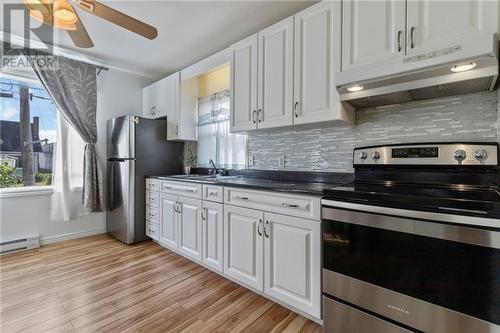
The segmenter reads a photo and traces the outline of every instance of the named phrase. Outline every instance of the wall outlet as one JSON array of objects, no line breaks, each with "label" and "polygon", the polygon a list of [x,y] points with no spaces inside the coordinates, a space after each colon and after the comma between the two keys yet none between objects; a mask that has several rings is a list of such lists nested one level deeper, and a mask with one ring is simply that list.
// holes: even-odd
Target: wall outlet
[{"label": "wall outlet", "polygon": [[285,155],[281,156],[280,156],[278,160],[278,167],[281,168],[285,168],[286,161],[285,156]]},{"label": "wall outlet", "polygon": [[254,166],[255,164],[255,156],[253,155],[249,155],[248,158],[248,166]]}]

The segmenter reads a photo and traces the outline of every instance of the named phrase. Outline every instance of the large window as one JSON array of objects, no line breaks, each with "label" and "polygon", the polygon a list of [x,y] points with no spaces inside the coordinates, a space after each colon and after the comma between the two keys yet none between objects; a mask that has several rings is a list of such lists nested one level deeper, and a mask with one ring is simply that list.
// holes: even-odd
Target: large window
[{"label": "large window", "polygon": [[35,78],[27,78],[15,76],[0,75],[0,187],[44,186],[42,185],[52,185],[53,161],[57,136],[57,110],[46,90]]}]

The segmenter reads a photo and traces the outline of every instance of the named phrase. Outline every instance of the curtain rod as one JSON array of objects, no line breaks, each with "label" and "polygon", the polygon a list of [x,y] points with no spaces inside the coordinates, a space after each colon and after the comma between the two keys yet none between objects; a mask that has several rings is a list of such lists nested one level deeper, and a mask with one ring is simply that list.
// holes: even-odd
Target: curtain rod
[{"label": "curtain rod", "polygon": [[[61,56],[78,61],[84,62],[88,64],[94,65],[98,70],[97,71],[97,75],[99,75],[102,70],[108,71],[110,69],[109,68],[102,65],[97,64],[95,60],[85,58],[85,55],[80,55],[76,54],[74,55],[66,54],[66,52],[52,52],[42,51],[53,55],[60,56]],[[23,44],[18,41],[9,41],[8,43],[21,47],[24,47],[24,44]],[[58,49],[67,51],[63,49],[54,45],[53,46],[56,50]],[[7,42],[2,39],[0,39],[0,40],[5,43]],[[36,42],[35,42],[35,44],[41,44]],[[30,41],[29,39],[30,43],[32,43],[31,39]],[[61,53],[59,54],[56,53]]]},{"label": "curtain rod", "polygon": [[99,74],[100,74],[102,70],[108,71],[109,69],[109,68],[102,66],[98,65],[94,65],[98,68],[97,72],[97,76],[99,76]]}]

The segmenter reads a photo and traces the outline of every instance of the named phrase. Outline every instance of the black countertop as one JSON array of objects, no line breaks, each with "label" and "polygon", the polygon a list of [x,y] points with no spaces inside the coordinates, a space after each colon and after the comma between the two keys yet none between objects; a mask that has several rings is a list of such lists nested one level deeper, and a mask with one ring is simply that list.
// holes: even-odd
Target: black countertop
[{"label": "black countertop", "polygon": [[201,183],[243,188],[268,190],[289,193],[322,196],[323,191],[329,188],[352,181],[354,175],[347,173],[300,172],[284,171],[250,170],[242,170],[238,171],[230,172],[228,176],[217,178],[209,178],[188,176],[184,178],[180,175],[150,176],[152,178],[180,181]]}]

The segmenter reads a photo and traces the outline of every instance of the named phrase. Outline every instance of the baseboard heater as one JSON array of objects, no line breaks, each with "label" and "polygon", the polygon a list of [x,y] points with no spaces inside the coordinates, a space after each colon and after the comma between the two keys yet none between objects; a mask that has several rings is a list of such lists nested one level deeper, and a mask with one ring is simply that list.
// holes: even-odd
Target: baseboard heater
[{"label": "baseboard heater", "polygon": [[7,241],[0,242],[0,254],[4,254],[9,253],[26,250],[32,249],[40,247],[40,236],[28,236],[30,237],[23,238]]}]

